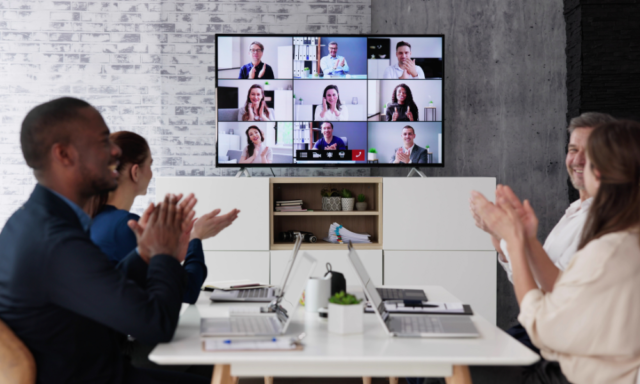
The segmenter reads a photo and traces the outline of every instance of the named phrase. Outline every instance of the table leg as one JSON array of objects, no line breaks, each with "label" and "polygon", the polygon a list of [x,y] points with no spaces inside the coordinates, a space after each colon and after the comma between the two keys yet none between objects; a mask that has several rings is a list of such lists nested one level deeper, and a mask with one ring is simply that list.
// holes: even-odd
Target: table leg
[{"label": "table leg", "polygon": [[365,377],[361,378],[363,379],[363,384],[371,384],[372,382],[372,377]]},{"label": "table leg", "polygon": [[238,378],[231,375],[230,365],[215,364],[212,379],[212,384],[238,384]]},{"label": "table leg", "polygon": [[446,378],[446,384],[472,384],[472,380],[470,374],[468,366],[454,365],[453,368],[452,376]]}]

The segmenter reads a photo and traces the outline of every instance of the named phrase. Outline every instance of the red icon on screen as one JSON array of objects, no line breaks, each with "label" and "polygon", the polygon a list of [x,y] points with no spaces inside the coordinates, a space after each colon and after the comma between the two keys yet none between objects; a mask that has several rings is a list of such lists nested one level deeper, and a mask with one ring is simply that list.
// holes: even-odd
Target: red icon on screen
[{"label": "red icon on screen", "polygon": [[352,150],[352,160],[359,161],[364,161],[365,159],[364,154],[364,150]]}]

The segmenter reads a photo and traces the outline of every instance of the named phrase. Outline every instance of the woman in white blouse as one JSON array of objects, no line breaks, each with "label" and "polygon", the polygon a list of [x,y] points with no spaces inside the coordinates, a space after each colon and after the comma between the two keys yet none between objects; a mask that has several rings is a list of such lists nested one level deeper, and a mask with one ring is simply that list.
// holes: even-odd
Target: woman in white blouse
[{"label": "woman in white blouse", "polygon": [[[528,200],[522,204],[500,197],[495,205],[486,200],[480,193],[472,192],[472,202],[480,207],[480,215],[491,230],[505,239],[511,259],[515,292],[520,306],[520,314],[518,318],[545,359],[524,374],[525,382],[633,384],[637,382],[640,363],[640,155],[640,124],[632,121],[620,121],[602,125],[594,129],[587,142],[587,160],[584,170],[585,188],[594,198],[583,231],[578,251],[565,271],[560,273],[554,285],[546,292],[539,288],[531,272],[526,247],[528,240],[536,237],[538,221]],[[500,369],[495,369],[495,375],[501,375]],[[553,364],[559,365],[559,369],[553,369]],[[486,380],[486,372],[481,375]]]},{"label": "woman in white blouse", "polygon": [[314,121],[349,121],[348,109],[342,105],[339,96],[339,91],[337,85],[329,85],[324,89],[322,105],[315,108]]},{"label": "woman in white blouse", "polygon": [[247,137],[248,144],[244,149],[240,159],[238,163],[272,163],[273,159],[273,155],[271,149],[265,145],[263,149],[264,136],[261,130],[257,126],[253,125],[248,128],[245,133]]},{"label": "woman in white blouse", "polygon": [[275,120],[275,113],[273,109],[267,107],[264,94],[264,90],[260,84],[254,84],[249,89],[245,103],[246,104],[238,109],[238,121],[270,121]]}]

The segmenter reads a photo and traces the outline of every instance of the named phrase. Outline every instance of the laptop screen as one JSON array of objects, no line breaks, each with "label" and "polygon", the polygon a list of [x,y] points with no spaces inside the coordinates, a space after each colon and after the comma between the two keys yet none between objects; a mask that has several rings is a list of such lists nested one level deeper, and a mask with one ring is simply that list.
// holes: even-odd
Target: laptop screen
[{"label": "laptop screen", "polygon": [[294,264],[291,272],[287,280],[286,286],[284,289],[284,293],[279,303],[279,308],[287,318],[286,326],[291,318],[292,312],[296,309],[306,284],[312,273],[316,264],[316,260],[310,256],[306,252],[294,259]]},{"label": "laptop screen", "polygon": [[375,286],[356,252],[349,243],[349,257],[356,271],[362,282],[366,294],[371,302],[373,307],[377,308],[377,312],[381,315],[383,320],[386,320],[388,313],[386,310],[384,303]]}]

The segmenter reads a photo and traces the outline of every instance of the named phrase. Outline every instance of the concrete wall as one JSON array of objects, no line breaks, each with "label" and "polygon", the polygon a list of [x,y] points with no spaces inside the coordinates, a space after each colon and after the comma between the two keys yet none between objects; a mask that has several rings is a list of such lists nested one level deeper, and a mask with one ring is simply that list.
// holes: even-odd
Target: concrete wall
[{"label": "concrete wall", "polygon": [[[496,176],[499,183],[510,185],[519,196],[530,199],[540,221],[539,238],[543,240],[561,216],[568,205],[564,156],[567,101],[566,93],[565,28],[562,0],[526,2],[514,0],[432,0],[426,1],[406,0],[391,8],[386,0],[372,0],[372,34],[445,34],[445,117],[444,128],[445,167],[441,169],[422,169],[428,176]],[[503,272],[498,272],[498,325],[505,328],[514,322],[518,312],[512,289]],[[373,169],[371,175],[404,176],[409,170]]]},{"label": "concrete wall", "polygon": [[[112,131],[132,130],[146,137],[152,148],[155,176],[214,176],[234,174],[236,169],[215,169],[215,33],[241,33],[253,36],[266,33],[317,34],[361,34],[370,32],[370,0],[299,0],[292,2],[222,0],[213,2],[189,0],[110,2],[23,0],[0,0],[0,229],[8,218],[29,196],[35,183],[31,170],[24,163],[19,142],[20,124],[27,112],[37,104],[63,96],[73,96],[87,100],[101,111]],[[369,169],[330,170],[316,169],[274,169],[278,176],[323,176],[336,175],[369,176]],[[148,195],[135,200],[134,211],[139,212],[150,201],[155,200],[155,186],[152,180]],[[251,171],[255,175],[272,175],[268,169]]]}]

